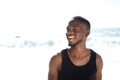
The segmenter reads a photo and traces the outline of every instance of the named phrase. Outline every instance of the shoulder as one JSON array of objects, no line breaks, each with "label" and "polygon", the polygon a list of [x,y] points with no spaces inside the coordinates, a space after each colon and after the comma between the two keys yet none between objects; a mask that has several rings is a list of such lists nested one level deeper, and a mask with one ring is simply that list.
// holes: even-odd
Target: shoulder
[{"label": "shoulder", "polygon": [[68,49],[64,49],[62,50],[56,54],[51,57],[51,61],[61,61],[62,59],[62,54],[66,52],[67,50]]},{"label": "shoulder", "polygon": [[103,63],[102,57],[97,53],[96,54],[96,63]]},{"label": "shoulder", "polygon": [[55,67],[53,68],[59,69],[60,65],[61,67],[62,57],[61,52],[57,53],[57,54],[52,56],[50,60],[49,65],[51,67]]},{"label": "shoulder", "polygon": [[57,53],[57,54],[52,56],[50,61],[52,62],[56,62],[60,60],[61,60],[61,52]]},{"label": "shoulder", "polygon": [[49,63],[49,69],[48,78],[49,80],[53,80],[53,79],[57,80],[58,72],[60,68],[61,62],[61,53],[57,53],[57,54],[52,56]]},{"label": "shoulder", "polygon": [[97,68],[98,68],[102,69],[103,65],[103,61],[101,56],[97,53],[96,54],[96,62]]},{"label": "shoulder", "polygon": [[67,50],[68,49],[63,49],[63,50],[52,56],[49,63],[49,67],[55,68],[59,70],[61,69],[62,61],[62,53],[65,53],[63,52]]},{"label": "shoulder", "polygon": [[103,61],[101,55],[100,55],[93,50],[91,50],[92,52],[92,54],[93,52],[96,57],[96,63],[99,64],[97,63],[102,63]]},{"label": "shoulder", "polygon": [[98,68],[102,68],[103,66],[103,61],[101,55],[100,55],[94,51],[93,50],[91,51],[95,54],[96,58],[95,56],[96,60],[97,69]]}]

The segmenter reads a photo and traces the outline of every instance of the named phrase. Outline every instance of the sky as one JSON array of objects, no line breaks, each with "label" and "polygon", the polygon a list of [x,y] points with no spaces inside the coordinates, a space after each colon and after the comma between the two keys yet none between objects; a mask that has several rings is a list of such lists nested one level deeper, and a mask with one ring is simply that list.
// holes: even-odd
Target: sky
[{"label": "sky", "polygon": [[120,27],[119,20],[120,22],[120,5],[120,1],[118,0],[76,0],[0,0],[0,35],[1,39],[0,41],[2,42],[16,38],[16,36],[20,36],[21,40],[24,39],[38,40],[45,41],[49,38],[50,39],[57,36],[64,35],[64,34],[66,31],[66,27],[69,20],[71,20],[72,17],[77,16],[81,16],[89,20],[93,28],[99,28],[103,27],[107,28]]}]

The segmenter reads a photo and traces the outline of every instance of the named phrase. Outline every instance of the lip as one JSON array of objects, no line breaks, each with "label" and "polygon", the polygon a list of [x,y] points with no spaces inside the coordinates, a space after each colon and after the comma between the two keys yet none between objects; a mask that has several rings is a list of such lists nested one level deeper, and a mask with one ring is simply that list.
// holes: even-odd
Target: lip
[{"label": "lip", "polygon": [[67,35],[67,37],[71,39],[75,38],[75,35]]},{"label": "lip", "polygon": [[69,42],[73,42],[75,40],[73,39],[68,39]]},{"label": "lip", "polygon": [[75,36],[71,35],[73,36],[67,36],[67,38],[70,42],[74,40],[75,38]]}]

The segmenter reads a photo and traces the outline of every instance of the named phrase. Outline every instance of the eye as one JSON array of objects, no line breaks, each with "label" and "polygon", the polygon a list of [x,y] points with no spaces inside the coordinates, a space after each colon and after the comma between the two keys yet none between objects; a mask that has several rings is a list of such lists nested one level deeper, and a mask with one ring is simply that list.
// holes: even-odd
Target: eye
[{"label": "eye", "polygon": [[73,28],[73,31],[76,32],[76,28]]},{"label": "eye", "polygon": [[78,32],[78,29],[77,28],[73,28],[73,32]]},{"label": "eye", "polygon": [[77,32],[78,31],[77,28],[73,27],[67,27],[67,32],[72,32],[70,31],[74,32]]},{"label": "eye", "polygon": [[71,31],[72,30],[68,27],[67,26],[67,31]]}]

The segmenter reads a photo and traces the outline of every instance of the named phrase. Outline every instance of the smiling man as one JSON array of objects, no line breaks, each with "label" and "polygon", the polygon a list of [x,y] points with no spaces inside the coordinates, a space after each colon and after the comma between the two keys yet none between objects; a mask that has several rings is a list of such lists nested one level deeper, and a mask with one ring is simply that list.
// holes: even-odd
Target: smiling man
[{"label": "smiling man", "polygon": [[69,43],[70,48],[65,49],[60,52],[52,57],[50,61],[49,66],[48,80],[102,80],[102,72],[103,62],[101,56],[97,53],[91,49],[86,48],[86,40],[90,32],[90,22],[86,19],[80,16],[76,16],[68,23],[66,36],[68,40],[68,45]]}]

